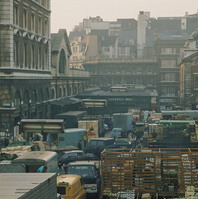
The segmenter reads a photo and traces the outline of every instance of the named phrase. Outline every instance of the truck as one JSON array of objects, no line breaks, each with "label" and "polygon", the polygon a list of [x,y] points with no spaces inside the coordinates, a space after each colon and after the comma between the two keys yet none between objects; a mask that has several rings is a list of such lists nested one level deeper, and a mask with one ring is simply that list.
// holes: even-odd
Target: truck
[{"label": "truck", "polygon": [[132,123],[133,115],[130,113],[114,113],[113,116],[113,128],[122,128],[123,131],[131,131],[132,129]]},{"label": "truck", "polygon": [[[86,129],[76,128],[72,128],[68,129],[65,129],[63,133],[53,134],[48,134],[48,142],[51,147],[51,149],[66,149],[70,147],[71,145],[71,149],[73,149],[78,148],[78,143],[81,139],[82,150],[85,150],[87,143],[87,131]],[[75,148],[72,148],[73,147]]]},{"label": "truck", "polygon": [[98,120],[82,120],[78,121],[78,128],[85,129],[87,130],[87,137],[88,143],[92,138],[96,138],[99,137],[99,125]]},{"label": "truck", "polygon": [[23,155],[13,160],[12,163],[19,163],[25,165],[26,171],[26,173],[33,173],[40,172],[39,168],[43,168],[43,172],[52,173],[57,173],[58,171],[58,156],[56,152],[48,151],[31,151],[27,152]]},{"label": "truck", "polygon": [[19,198],[22,199],[33,199],[37,198],[48,199],[56,199],[57,197],[56,173],[0,173],[0,198],[5,199]]},{"label": "truck", "polygon": [[77,128],[78,126],[78,121],[82,119],[83,117],[87,115],[87,111],[69,111],[64,113],[58,114],[54,117],[57,119],[63,119],[64,121],[64,126],[66,129],[69,128]]},{"label": "truck", "polygon": [[82,120],[98,120],[98,135],[99,137],[103,137],[105,132],[104,125],[104,119],[102,115],[87,115],[83,117]]},{"label": "truck", "polygon": [[100,179],[100,168],[99,161],[75,161],[77,162],[72,162],[68,164],[64,167],[65,171],[65,174],[72,174],[79,175],[82,177],[86,191],[87,196],[90,196],[95,198],[99,198],[100,192],[100,184],[101,186]]}]

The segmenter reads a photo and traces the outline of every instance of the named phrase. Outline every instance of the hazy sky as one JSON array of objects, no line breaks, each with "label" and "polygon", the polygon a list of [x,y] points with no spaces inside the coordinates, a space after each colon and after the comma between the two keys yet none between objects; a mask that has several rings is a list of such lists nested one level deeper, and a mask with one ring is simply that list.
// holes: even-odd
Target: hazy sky
[{"label": "hazy sky", "polygon": [[51,0],[51,9],[52,13],[51,16],[51,32],[54,33],[58,32],[59,29],[66,29],[68,33],[74,28],[74,26],[79,24],[79,22],[82,22],[84,18],[99,16],[105,21],[115,21],[119,18],[133,18],[137,19],[139,11],[149,11],[151,17],[169,17],[184,16],[186,12],[193,14],[197,12],[198,8],[198,0]]}]

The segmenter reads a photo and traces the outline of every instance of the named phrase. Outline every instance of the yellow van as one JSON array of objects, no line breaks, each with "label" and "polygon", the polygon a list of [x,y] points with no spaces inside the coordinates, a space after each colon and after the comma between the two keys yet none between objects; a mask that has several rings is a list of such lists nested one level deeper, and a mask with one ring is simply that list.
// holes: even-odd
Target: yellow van
[{"label": "yellow van", "polygon": [[83,180],[82,180],[81,176],[77,175],[71,175],[67,174],[69,175],[63,175],[57,176],[57,193],[59,193],[60,194],[62,199],[86,199],[86,192],[84,186]]}]

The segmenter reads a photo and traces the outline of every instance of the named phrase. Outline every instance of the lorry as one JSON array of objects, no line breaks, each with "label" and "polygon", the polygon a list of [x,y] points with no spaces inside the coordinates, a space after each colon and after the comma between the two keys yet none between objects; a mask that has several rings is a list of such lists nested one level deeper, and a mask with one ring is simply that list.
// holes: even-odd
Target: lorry
[{"label": "lorry", "polygon": [[113,116],[113,128],[122,128],[123,131],[131,131],[132,129],[132,123],[133,115],[130,113],[114,113]]},{"label": "lorry", "polygon": [[99,137],[99,124],[98,120],[82,120],[78,121],[78,128],[85,129],[87,130],[87,137],[88,143],[92,138],[96,138]]},{"label": "lorry", "polygon": [[79,175],[82,177],[86,191],[87,196],[90,196],[95,198],[99,198],[100,192],[100,184],[101,186],[100,179],[100,170],[99,161],[75,161],[77,162],[72,162],[68,164],[64,167],[65,171],[65,174],[72,174]]},{"label": "lorry", "polygon": [[37,198],[48,199],[56,199],[57,197],[56,173],[0,173],[0,198],[3,199],[11,199],[15,198],[26,199],[33,199]]},{"label": "lorry", "polygon": [[52,173],[57,173],[58,171],[58,156],[56,152],[48,151],[30,151],[28,152],[27,152],[23,155],[13,160],[12,163],[19,163],[25,165],[26,171],[26,173],[35,173],[41,171],[38,169],[43,168],[43,172]]},{"label": "lorry", "polygon": [[104,126],[104,117],[103,119],[102,115],[87,115],[83,117],[82,120],[97,120],[98,122],[98,136],[100,137],[104,136],[105,131]]},{"label": "lorry", "polygon": [[[77,150],[78,146],[78,143],[81,139],[82,150],[85,150],[87,143],[87,131],[86,129],[76,128],[71,128],[69,129],[65,129],[63,133],[53,134],[48,134],[48,142],[51,147],[51,149],[62,149],[66,148],[65,149],[70,146],[76,148]],[[53,144],[54,143],[56,144]]]},{"label": "lorry", "polygon": [[[42,138],[42,143],[46,143],[49,147],[48,151],[49,150],[58,151],[72,149],[77,149],[77,143],[81,140],[85,141],[85,142],[82,143],[83,148],[86,144],[86,143],[85,135],[87,134],[87,130],[85,129],[80,129],[76,128],[66,129],[64,127],[64,120],[62,119],[23,119],[20,124],[21,130],[23,134],[24,140],[28,141],[35,138],[39,133],[39,138]],[[34,144],[37,141],[33,141]]]},{"label": "lorry", "polygon": [[64,127],[67,128],[77,128],[78,126],[78,121],[82,119],[83,117],[87,115],[87,111],[69,111],[64,113],[58,114],[54,117],[57,119],[63,119],[64,121]]}]

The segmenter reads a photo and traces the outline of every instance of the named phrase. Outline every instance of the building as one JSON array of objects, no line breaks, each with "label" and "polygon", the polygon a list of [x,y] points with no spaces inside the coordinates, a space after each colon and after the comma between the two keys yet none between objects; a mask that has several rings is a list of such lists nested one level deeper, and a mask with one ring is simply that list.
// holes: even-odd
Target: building
[{"label": "building", "polygon": [[105,114],[122,113],[126,113],[130,110],[132,109],[151,110],[156,111],[157,109],[157,93],[154,89],[153,91],[148,89],[143,86],[139,86],[125,85],[123,83],[123,85],[111,87],[105,89],[97,88],[87,89],[82,93],[78,94],[78,98],[83,99],[87,99],[92,100],[96,100],[96,102],[100,103],[100,100],[106,100],[107,104],[106,106],[102,107],[95,105],[86,109],[89,114],[100,114],[104,115]]},{"label": "building", "polygon": [[163,34],[162,33],[158,35],[158,38],[155,43],[155,54],[159,63],[160,66],[159,71],[159,77],[158,81],[159,83],[158,88],[159,98],[159,102],[160,110],[171,110],[175,108],[175,106],[177,106],[179,102],[179,83],[180,79],[179,72],[180,54],[182,51],[188,35],[184,35],[180,34],[181,35]]},{"label": "building", "polygon": [[66,30],[65,29],[61,29],[56,33],[51,34],[51,40],[52,46],[51,44],[52,60],[52,67],[51,65],[52,70],[51,77],[52,75],[51,86],[51,98],[50,102],[51,112],[51,117],[54,118],[56,114],[68,111],[77,109],[80,104],[79,100],[75,98],[75,94],[76,95],[81,92],[86,88],[89,87],[89,76],[90,78],[89,72],[85,71],[80,68],[70,68],[70,57],[72,54],[71,46],[70,45]]},{"label": "building", "polygon": [[[52,36],[52,41],[51,43],[50,23],[51,17],[50,0],[10,0],[12,1],[2,0],[0,3],[0,137],[6,137],[13,140],[19,132],[19,126],[21,119],[38,119],[43,118],[47,119],[53,117],[53,107],[52,102],[60,104],[60,100],[64,104],[71,105],[75,99],[69,99],[69,104],[67,98],[73,97],[84,89],[88,87],[89,83],[89,73],[84,71],[69,70],[69,61],[71,54],[70,44],[67,35],[66,30],[61,30],[56,34]],[[65,107],[59,109],[64,112]]]},{"label": "building", "polygon": [[153,59],[135,59],[131,60],[123,59],[99,59],[96,61],[88,61],[84,63],[84,69],[90,72],[90,86],[95,87],[108,88],[117,85],[125,84],[140,85],[150,89],[155,89],[157,88],[158,80],[158,73],[157,71],[159,67],[159,64]]},{"label": "building", "polygon": [[50,35],[50,0],[43,1],[17,0],[5,1],[7,0],[2,0],[0,3],[0,128],[1,136],[14,137],[17,133],[18,122],[23,118],[40,118],[44,117],[48,118],[50,115],[49,109],[50,109],[48,101],[50,99],[51,67],[51,54],[50,50],[51,46]]},{"label": "building", "polygon": [[183,55],[181,62],[180,69],[180,96],[181,104],[185,107],[183,108],[195,109],[193,110],[198,109],[198,32],[196,29],[191,35],[191,36],[185,44]]}]

